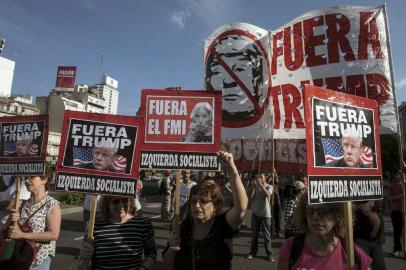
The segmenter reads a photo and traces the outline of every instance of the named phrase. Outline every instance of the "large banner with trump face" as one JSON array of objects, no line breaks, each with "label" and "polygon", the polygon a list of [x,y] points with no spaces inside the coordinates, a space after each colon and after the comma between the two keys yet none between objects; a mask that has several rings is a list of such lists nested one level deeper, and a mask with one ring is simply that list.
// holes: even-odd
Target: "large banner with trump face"
[{"label": "large banner with trump face", "polygon": [[382,198],[383,192],[381,178],[382,168],[381,163],[378,108],[377,102],[372,100],[341,93],[313,86],[305,85],[305,103],[307,154],[307,167],[309,182],[309,198],[311,203],[362,200]]},{"label": "large banner with trump face", "polygon": [[[271,166],[272,155],[268,154],[270,144],[274,145],[276,166],[279,171],[288,171],[293,162],[298,166],[305,167],[301,148],[305,140],[304,97],[304,86],[308,84],[378,101],[381,122],[380,129],[382,134],[392,134],[398,132],[394,102],[394,89],[389,46],[386,11],[384,6],[372,7],[343,6],[311,11],[296,18],[276,30],[268,31],[253,25],[242,23],[232,23],[224,25],[215,30],[205,41],[204,59],[205,69],[204,84],[206,90],[222,90],[222,118],[222,147],[233,153],[240,168],[251,169],[259,160],[261,169]],[[296,142],[296,148],[291,149]]]},{"label": "large banner with trump face", "polygon": [[57,164],[57,178],[56,189],[62,191],[70,191],[92,193],[130,196],[134,195],[134,180],[138,173],[139,159],[144,128],[142,119],[134,117],[87,113],[81,112],[65,111],[64,124],[59,153],[59,158]]},{"label": "large banner with trump face", "polygon": [[0,175],[42,175],[45,173],[44,162],[46,158],[46,153],[48,134],[48,115],[36,115],[34,116],[24,116],[2,117],[0,119],[0,131],[1,135],[0,142]]},{"label": "large banner with trump face", "polygon": [[140,114],[145,118],[145,129],[143,149],[141,156],[141,163],[140,165],[142,169],[180,169],[203,170],[219,170],[219,164],[216,153],[220,149],[221,129],[221,103],[220,92],[216,91],[168,90],[155,90],[143,89],[141,96],[141,103]]}]

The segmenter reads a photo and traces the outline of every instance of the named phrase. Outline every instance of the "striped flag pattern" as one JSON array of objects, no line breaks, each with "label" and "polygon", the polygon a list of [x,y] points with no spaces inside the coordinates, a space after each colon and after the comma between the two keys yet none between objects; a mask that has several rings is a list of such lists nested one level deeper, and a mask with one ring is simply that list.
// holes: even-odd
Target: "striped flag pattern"
[{"label": "striped flag pattern", "polygon": [[29,155],[33,156],[37,156],[38,154],[38,145],[36,144],[31,144],[29,151]]},{"label": "striped flag pattern", "polygon": [[362,163],[369,167],[373,168],[373,154],[372,150],[368,147],[367,146],[363,146],[363,151],[361,157],[361,159]]},{"label": "striped flag pattern", "polygon": [[77,147],[73,147],[73,165],[76,166],[83,166],[92,162],[93,158],[92,151],[93,150],[89,148]]},{"label": "striped flag pattern", "polygon": [[8,155],[12,153],[16,152],[16,147],[15,142],[5,142],[4,145],[4,155]]},{"label": "striped flag pattern", "polygon": [[326,163],[343,158],[343,150],[341,144],[341,139],[321,138],[324,152],[325,160]]},{"label": "striped flag pattern", "polygon": [[124,156],[118,155],[115,160],[113,164],[113,169],[117,172],[121,173],[125,173],[127,164],[127,160]]}]

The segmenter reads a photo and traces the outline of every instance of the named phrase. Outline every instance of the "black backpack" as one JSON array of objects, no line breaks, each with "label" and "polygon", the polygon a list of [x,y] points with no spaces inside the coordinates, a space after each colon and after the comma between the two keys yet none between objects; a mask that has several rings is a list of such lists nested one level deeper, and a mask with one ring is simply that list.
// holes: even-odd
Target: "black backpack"
[{"label": "black backpack", "polygon": [[[306,234],[301,234],[294,237],[291,250],[290,252],[289,263],[289,269],[291,269],[300,256],[301,255],[305,240]],[[358,259],[356,255],[355,248],[354,249],[354,257],[356,268],[359,268]],[[345,251],[345,239],[338,237],[340,240],[341,244],[344,248]]]}]

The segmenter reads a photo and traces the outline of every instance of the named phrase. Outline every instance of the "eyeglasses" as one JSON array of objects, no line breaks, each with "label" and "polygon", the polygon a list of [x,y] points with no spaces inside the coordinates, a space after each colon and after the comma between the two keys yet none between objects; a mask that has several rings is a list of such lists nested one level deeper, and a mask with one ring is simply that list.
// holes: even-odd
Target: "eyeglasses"
[{"label": "eyeglasses", "polygon": [[112,205],[117,206],[121,203],[123,205],[127,206],[128,204],[128,199],[112,199],[110,202]]},{"label": "eyeglasses", "polygon": [[204,206],[211,202],[212,202],[212,200],[205,198],[192,198],[191,200],[190,198],[191,204],[195,204],[198,203],[202,206]]},{"label": "eyeglasses", "polygon": [[332,210],[328,208],[322,207],[318,208],[307,208],[306,211],[306,215],[309,217],[313,217],[315,212],[316,214],[317,212],[318,217],[322,218],[326,218],[331,217],[332,213]]}]

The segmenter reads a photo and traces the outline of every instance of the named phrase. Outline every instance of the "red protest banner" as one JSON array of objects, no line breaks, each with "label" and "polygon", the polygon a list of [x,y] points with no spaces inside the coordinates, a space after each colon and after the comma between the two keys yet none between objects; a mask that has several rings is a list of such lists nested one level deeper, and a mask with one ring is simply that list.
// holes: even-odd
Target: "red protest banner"
[{"label": "red protest banner", "polygon": [[0,147],[0,175],[40,175],[44,174],[44,162],[46,158],[46,152],[48,137],[48,115],[36,115],[34,116],[22,116],[4,117],[0,118],[0,128],[1,132]]},{"label": "red protest banner", "polygon": [[141,104],[140,113],[145,119],[145,131],[142,158],[141,159],[141,168],[174,169],[178,168],[189,169],[205,169],[209,170],[214,168],[218,169],[217,158],[215,154],[220,149],[221,131],[221,93],[216,91],[201,91],[183,90],[179,91],[169,90],[156,90],[144,89],[141,94]]},{"label": "red protest banner", "polygon": [[309,197],[312,202],[320,203],[321,202],[363,200],[368,199],[381,198],[383,193],[381,179],[382,169],[380,159],[380,147],[379,126],[378,105],[375,101],[313,86],[305,85],[305,94],[306,135],[307,141],[307,170],[309,177]]},{"label": "red protest banner", "polygon": [[134,180],[138,174],[141,146],[143,139],[143,129],[144,131],[143,119],[134,117],[80,112],[66,111],[64,117],[64,125],[61,138],[61,143],[59,151],[59,158],[57,164],[57,178],[56,189],[63,191],[70,191],[101,194],[107,194],[127,196],[131,196],[135,194],[134,185]]}]

